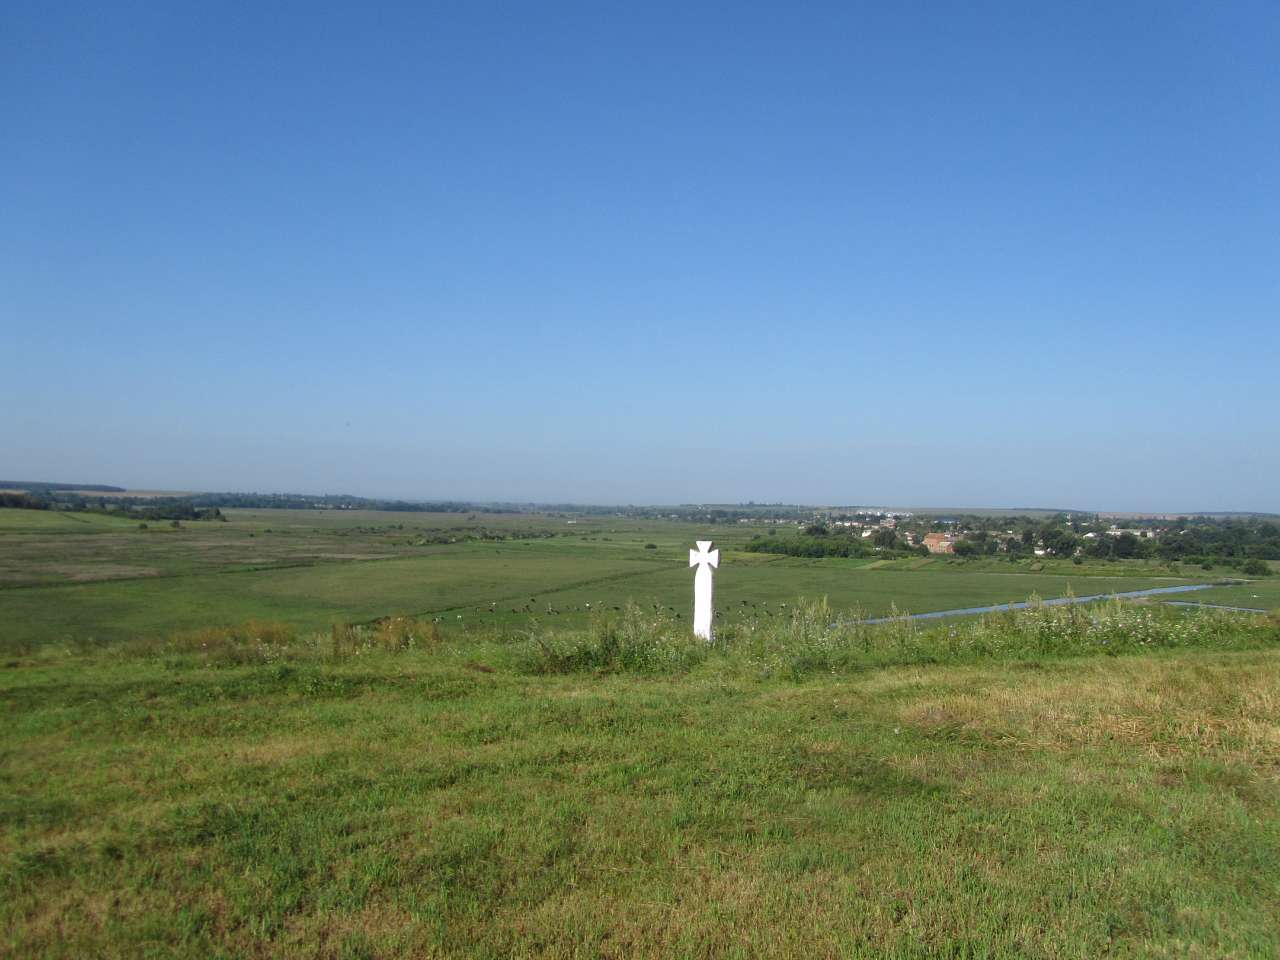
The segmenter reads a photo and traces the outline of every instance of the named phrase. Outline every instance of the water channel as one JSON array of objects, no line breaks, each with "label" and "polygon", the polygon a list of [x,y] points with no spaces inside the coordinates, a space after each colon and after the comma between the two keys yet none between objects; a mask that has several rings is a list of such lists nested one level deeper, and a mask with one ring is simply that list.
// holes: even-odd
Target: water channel
[{"label": "water channel", "polygon": [[[1231,581],[1221,583],[1180,585],[1115,593],[1062,597],[1036,601],[1024,601],[913,614],[869,618],[857,622],[864,624],[878,624],[904,620],[924,620],[1026,609],[1034,605],[1053,606],[1087,603],[1116,598],[1124,599],[1193,592],[1217,586],[1230,585]],[[1254,613],[1262,613],[1267,611],[1241,607],[1171,600],[1171,604]]]}]

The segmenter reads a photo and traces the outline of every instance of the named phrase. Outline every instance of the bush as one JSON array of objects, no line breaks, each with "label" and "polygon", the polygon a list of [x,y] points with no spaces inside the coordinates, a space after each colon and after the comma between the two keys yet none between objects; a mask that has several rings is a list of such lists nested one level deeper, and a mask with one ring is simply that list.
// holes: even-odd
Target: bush
[{"label": "bush", "polygon": [[1257,558],[1252,558],[1245,561],[1241,567],[1241,572],[1250,576],[1268,576],[1271,572],[1270,568],[1266,562]]},{"label": "bush", "polygon": [[647,543],[644,545],[644,549],[649,550],[656,550],[658,546],[654,543]]}]

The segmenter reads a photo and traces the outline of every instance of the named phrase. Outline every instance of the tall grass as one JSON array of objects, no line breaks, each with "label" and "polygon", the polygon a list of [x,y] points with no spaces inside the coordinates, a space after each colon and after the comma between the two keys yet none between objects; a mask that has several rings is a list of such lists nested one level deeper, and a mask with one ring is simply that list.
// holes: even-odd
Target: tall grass
[{"label": "tall grass", "polygon": [[[109,646],[113,653],[137,656],[154,656],[213,666],[231,666],[276,663],[295,660],[324,660],[341,661],[376,653],[438,649],[443,641],[443,634],[438,624],[430,620],[410,617],[387,617],[368,624],[335,623],[327,633],[300,633],[290,624],[252,619],[239,624],[178,632],[165,637],[147,637]],[[76,655],[108,649],[101,644],[75,644],[70,651]]]},{"label": "tall grass", "polygon": [[619,618],[595,620],[587,631],[532,634],[519,648],[516,665],[527,672],[560,673],[588,670],[666,673],[685,671],[706,663],[736,672],[763,677],[800,677],[880,666],[921,663],[1053,658],[1179,648],[1244,649],[1280,643],[1280,620],[1274,617],[1249,617],[1218,610],[1181,611],[1115,600],[1092,605],[1032,606],[1026,609],[927,626],[904,617],[880,624],[865,624],[859,617],[839,618],[824,601],[797,603],[780,616],[744,620],[720,628],[712,645],[695,638],[679,623],[630,605]]},{"label": "tall grass", "polygon": [[795,603],[775,616],[750,618],[721,626],[712,645],[692,635],[686,621],[630,603],[621,612],[595,615],[585,629],[570,630],[543,624],[527,630],[481,629],[445,631],[432,619],[393,616],[366,624],[335,624],[325,633],[301,633],[285,623],[252,620],[233,626],[208,628],[102,648],[77,646],[67,652],[77,655],[160,657],[176,665],[241,666],[301,661],[338,663],[366,657],[413,653],[522,674],[626,673],[640,675],[675,675],[697,670],[717,670],[742,677],[798,679],[896,665],[1048,659],[1184,648],[1215,650],[1253,649],[1280,644],[1280,616],[1251,616],[1211,609],[1177,609],[1119,600],[1086,605],[1033,605],[1026,609],[944,622],[919,622],[904,617],[869,625],[858,615],[837,614],[824,600]]},{"label": "tall grass", "polygon": [[615,670],[646,674],[684,672],[705,661],[709,652],[706,642],[692,635],[687,623],[670,616],[665,611],[649,612],[629,602],[619,616],[593,615],[587,630],[570,632],[540,628],[532,629],[515,649],[515,666],[524,673],[560,673]]}]

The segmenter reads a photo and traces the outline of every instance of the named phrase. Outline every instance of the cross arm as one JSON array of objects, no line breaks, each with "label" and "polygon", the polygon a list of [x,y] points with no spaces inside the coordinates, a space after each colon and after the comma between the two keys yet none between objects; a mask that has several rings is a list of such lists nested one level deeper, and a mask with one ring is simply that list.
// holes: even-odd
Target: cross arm
[{"label": "cross arm", "polygon": [[710,550],[711,541],[697,541],[697,549],[689,549],[689,566],[694,567],[706,562],[713,568],[718,568],[719,558],[719,549]]}]

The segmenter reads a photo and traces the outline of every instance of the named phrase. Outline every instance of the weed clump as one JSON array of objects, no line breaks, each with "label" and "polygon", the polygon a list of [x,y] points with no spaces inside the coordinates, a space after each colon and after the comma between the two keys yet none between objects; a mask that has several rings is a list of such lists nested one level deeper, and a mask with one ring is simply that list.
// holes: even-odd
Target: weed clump
[{"label": "weed clump", "polygon": [[588,672],[630,672],[642,674],[660,674],[684,672],[705,661],[711,651],[707,643],[693,636],[686,625],[662,611],[651,613],[629,602],[617,617],[593,613],[588,629],[580,632],[553,631],[535,626],[516,648],[516,667],[523,672],[541,674]]},{"label": "weed clump", "polygon": [[147,652],[165,655],[188,655],[210,665],[237,665],[278,662],[286,657],[289,650],[296,646],[299,639],[293,627],[285,623],[250,619],[241,624],[229,626],[211,627],[177,633],[163,640],[134,642],[135,652]]},{"label": "weed clump", "polygon": [[328,638],[329,644],[328,655],[335,659],[343,659],[377,651],[390,652],[437,648],[443,643],[443,633],[437,623],[412,617],[399,616],[383,618],[367,625],[333,624]]}]

